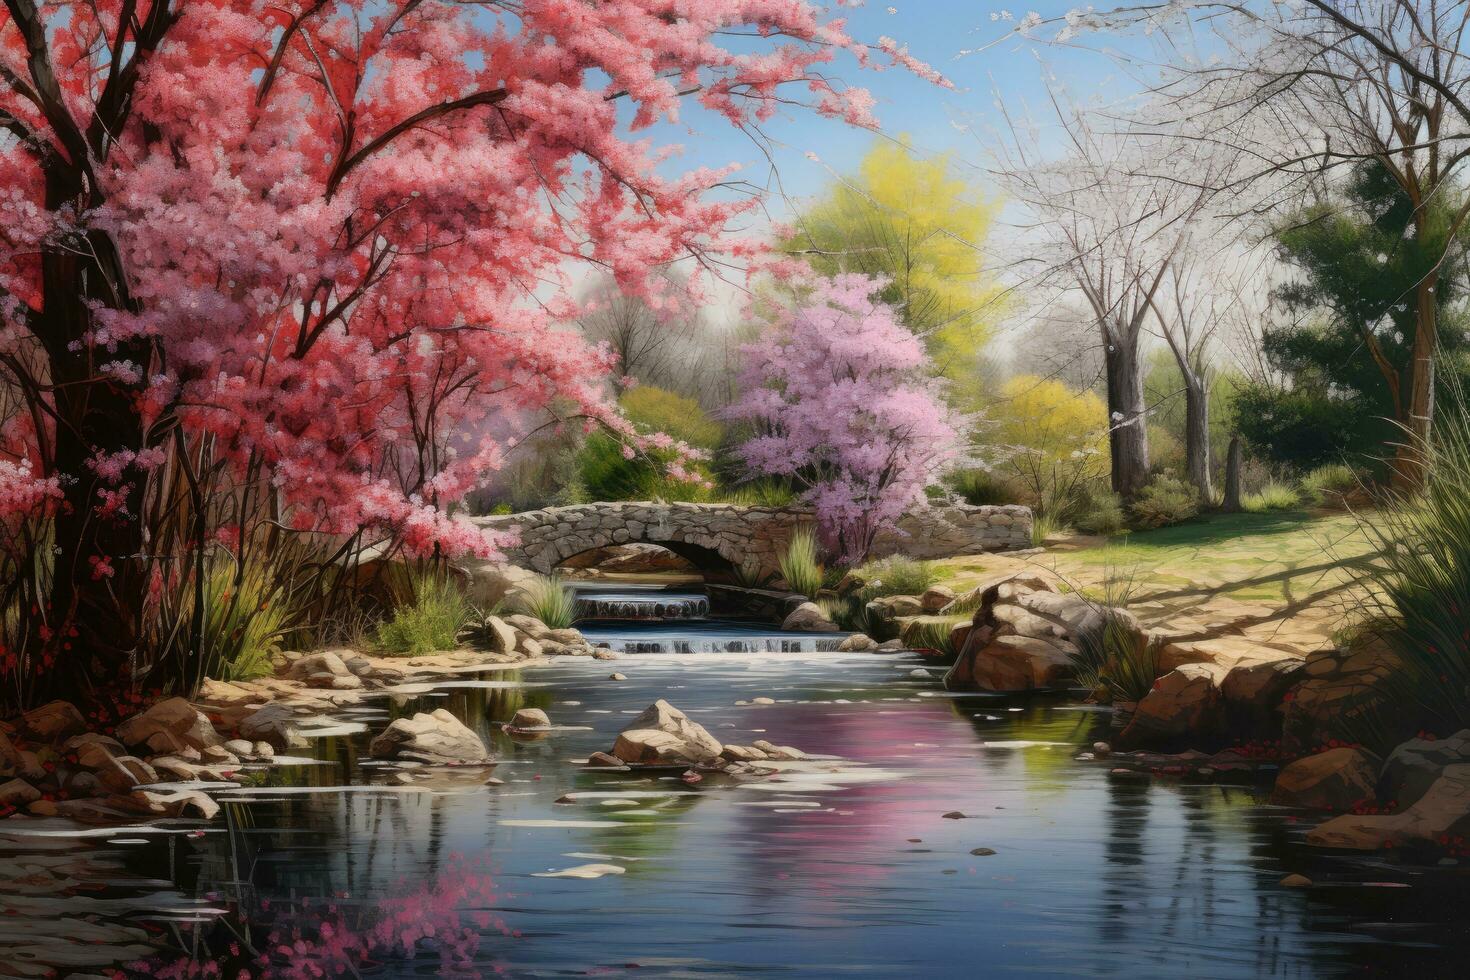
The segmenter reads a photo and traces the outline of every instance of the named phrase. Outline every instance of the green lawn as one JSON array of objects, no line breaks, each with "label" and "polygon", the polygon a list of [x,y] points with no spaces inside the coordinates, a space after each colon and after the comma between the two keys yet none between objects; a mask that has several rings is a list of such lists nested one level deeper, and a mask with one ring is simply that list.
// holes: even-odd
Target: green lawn
[{"label": "green lawn", "polygon": [[1001,555],[958,558],[935,563],[945,584],[960,590],[1004,568],[1026,563],[1052,569],[1075,588],[1105,592],[1108,584],[1128,583],[1128,593],[1141,598],[1227,595],[1235,600],[1277,602],[1297,599],[1350,579],[1352,571],[1342,565],[1372,550],[1356,516],[1298,511],[1257,514],[1212,515],[1177,526],[1120,535],[1109,539],[1081,538],[1057,542],[1044,553],[1024,559]]}]

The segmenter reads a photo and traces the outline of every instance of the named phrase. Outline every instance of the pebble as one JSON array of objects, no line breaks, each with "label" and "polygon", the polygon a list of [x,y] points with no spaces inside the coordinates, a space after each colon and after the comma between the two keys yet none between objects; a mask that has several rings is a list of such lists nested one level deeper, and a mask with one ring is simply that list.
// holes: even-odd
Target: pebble
[{"label": "pebble", "polygon": [[994,850],[986,847],[978,847],[971,850],[970,854],[974,856],[992,856],[998,853]]},{"label": "pebble", "polygon": [[950,819],[955,820],[967,818],[967,815],[960,811],[948,811],[942,815],[942,819]]},{"label": "pebble", "polygon": [[758,705],[771,705],[775,703],[774,699],[765,696],[754,698],[751,703]]},{"label": "pebble", "polygon": [[1303,875],[1294,873],[1286,876],[1280,882],[1281,886],[1289,888],[1305,888],[1313,885],[1313,881],[1309,878]]},{"label": "pebble", "polygon": [[608,679],[614,681],[623,681],[628,678],[623,674],[615,671],[614,673],[610,674]]},{"label": "pebble", "polygon": [[1096,758],[1101,759],[1108,758],[1111,754],[1112,750],[1109,743],[1102,741],[1098,741],[1093,744],[1092,748],[1093,754]]}]

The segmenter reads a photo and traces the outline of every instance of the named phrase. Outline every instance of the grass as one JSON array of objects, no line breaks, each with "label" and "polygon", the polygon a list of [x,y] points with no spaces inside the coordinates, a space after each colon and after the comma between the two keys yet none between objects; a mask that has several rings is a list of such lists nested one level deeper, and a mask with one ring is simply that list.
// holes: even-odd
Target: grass
[{"label": "grass", "polygon": [[938,575],[932,562],[920,561],[902,556],[894,556],[870,562],[856,569],[855,574],[865,582],[861,592],[864,601],[892,595],[920,595],[937,581]]},{"label": "grass", "polygon": [[250,679],[271,674],[270,654],[285,623],[286,604],[282,602],[268,583],[268,572],[260,565],[249,566],[242,581],[235,583],[236,571],[234,564],[224,564],[211,573],[205,583],[205,611],[201,644],[214,668],[208,674],[225,681]]},{"label": "grass", "polygon": [[1242,500],[1242,508],[1249,513],[1263,513],[1295,510],[1302,506],[1303,501],[1296,488],[1284,483],[1273,481],[1264,485],[1258,492],[1245,495]]},{"label": "grass", "polygon": [[1430,453],[1431,473],[1423,492],[1416,497],[1395,499],[1370,520],[1363,521],[1364,530],[1383,550],[1375,571],[1372,615],[1374,631],[1403,664],[1377,688],[1378,701],[1367,708],[1363,739],[1380,748],[1423,730],[1443,737],[1470,725],[1470,630],[1465,629],[1470,607],[1470,417],[1462,396],[1452,401],[1436,420],[1435,443]]},{"label": "grass", "polygon": [[1120,610],[1125,609],[1138,586],[1133,569],[1125,573],[1110,571],[1104,580],[1098,608],[1102,611],[1101,622],[1095,628],[1082,631],[1075,637],[1076,653],[1069,656],[1078,682],[1090,690],[1099,701],[1137,703],[1150,691],[1159,673],[1159,661],[1163,641],[1150,642]]},{"label": "grass", "polygon": [[1299,490],[1304,501],[1314,506],[1340,503],[1347,497],[1362,488],[1363,482],[1358,473],[1345,463],[1324,465],[1308,472],[1299,480]]},{"label": "grass", "polygon": [[952,633],[955,627],[966,621],[965,617],[949,617],[941,618],[923,617],[908,622],[903,629],[901,638],[905,646],[911,649],[931,649],[939,652],[946,658],[953,658],[958,652],[954,647],[952,640]]},{"label": "grass", "polygon": [[800,529],[793,534],[784,555],[779,559],[779,567],[787,588],[813,599],[823,586],[825,571],[818,558],[818,550],[815,535],[810,529]]},{"label": "grass", "polygon": [[440,575],[426,572],[415,574],[411,581],[412,589],[411,599],[397,606],[389,619],[378,627],[378,644],[384,651],[405,655],[418,655],[457,648],[460,631],[470,615],[470,605],[457,584]]},{"label": "grass", "polygon": [[539,620],[551,629],[562,629],[570,627],[575,620],[575,599],[572,591],[565,586],[559,576],[539,576],[525,589],[517,604],[520,611]]}]

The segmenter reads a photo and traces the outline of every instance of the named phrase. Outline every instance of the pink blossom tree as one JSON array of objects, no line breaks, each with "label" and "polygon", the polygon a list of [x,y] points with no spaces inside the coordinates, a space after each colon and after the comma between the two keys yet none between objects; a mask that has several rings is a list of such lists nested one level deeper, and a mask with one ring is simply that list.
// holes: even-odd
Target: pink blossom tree
[{"label": "pink blossom tree", "polygon": [[919,338],[903,326],[892,308],[874,299],[883,283],[861,275],[844,275],[818,283],[807,300],[794,309],[781,309],[757,342],[742,349],[746,362],[741,374],[742,395],[730,410],[732,417],[750,422],[757,433],[738,450],[749,474],[790,477],[805,490],[805,499],[814,507],[826,548],[843,560],[856,563],[866,557],[877,533],[924,499],[924,489],[960,455],[962,421],[948,409]]},{"label": "pink blossom tree", "polygon": [[160,594],[194,589],[200,618],[207,556],[223,549],[243,572],[246,548],[278,549],[283,533],[386,539],[410,554],[493,553],[497,544],[453,516],[450,507],[514,446],[513,421],[606,425],[637,439],[604,395],[612,358],[553,327],[571,312],[569,285],[577,263],[603,268],[629,293],[647,293],[654,271],[684,256],[716,263],[750,258],[758,246],[729,237],[725,228],[749,203],[710,197],[729,172],[705,169],[663,176],[670,152],[636,133],[677,115],[688,98],[741,127],[795,102],[863,126],[871,122],[868,93],[836,84],[821,67],[844,49],[865,65],[877,58],[935,77],[888,40],[868,49],[807,0],[510,0],[468,4],[438,0],[6,0],[0,12],[0,557],[0,670],[41,681],[34,694],[95,700],[146,675],[169,684],[160,652],[178,637],[151,614]]}]

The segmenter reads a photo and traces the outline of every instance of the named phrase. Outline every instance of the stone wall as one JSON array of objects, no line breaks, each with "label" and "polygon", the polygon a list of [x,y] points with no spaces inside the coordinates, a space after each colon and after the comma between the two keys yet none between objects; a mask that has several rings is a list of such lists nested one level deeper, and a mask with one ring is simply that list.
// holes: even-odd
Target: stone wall
[{"label": "stone wall", "polygon": [[[509,563],[546,574],[562,561],[590,549],[633,542],[662,545],[709,571],[728,572],[739,566],[762,576],[777,574],[779,560],[796,528],[812,524],[812,512],[803,508],[749,507],[723,504],[612,502],[550,508],[513,515],[477,518],[475,522],[485,529],[518,529],[521,543],[506,553]],[[874,546],[876,557],[900,553],[926,559],[1030,547],[1031,513],[1025,506],[981,507],[959,506],[919,509],[901,519],[897,530],[883,535]]]}]

